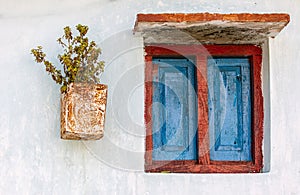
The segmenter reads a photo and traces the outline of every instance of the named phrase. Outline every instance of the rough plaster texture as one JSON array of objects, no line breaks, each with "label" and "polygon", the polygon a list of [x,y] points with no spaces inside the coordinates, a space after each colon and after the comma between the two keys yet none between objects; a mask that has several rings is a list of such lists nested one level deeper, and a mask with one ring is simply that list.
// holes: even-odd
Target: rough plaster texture
[{"label": "rough plaster texture", "polygon": [[[254,194],[300,194],[300,151],[299,142],[300,138],[299,79],[300,68],[298,61],[300,55],[299,0],[263,0],[259,1],[251,0],[238,1],[196,0],[183,1],[145,0],[136,1],[130,0],[80,0],[76,1],[66,0],[28,0],[24,1],[12,0],[8,1],[0,0],[0,40],[1,44],[0,77],[0,100],[1,104],[0,115],[0,194],[148,194]],[[291,14],[291,22],[277,37],[269,41],[269,68],[264,66],[264,82],[270,81],[270,90],[265,90],[264,95],[270,99],[270,122],[266,124],[270,127],[270,172],[261,174],[143,174],[144,157],[143,90],[143,40],[132,35],[136,13],[160,13],[169,12],[218,12],[222,13],[241,12],[285,12]],[[59,138],[60,115],[59,110],[59,88],[45,72],[43,67],[34,63],[29,50],[37,45],[43,45],[52,61],[57,62],[54,57],[60,49],[54,41],[62,34],[62,28],[66,25],[73,26],[79,22],[90,26],[90,36],[103,48],[103,58],[106,62],[106,70],[101,80],[109,86],[107,111],[104,138],[98,141],[66,141]]]},{"label": "rough plaster texture", "polygon": [[274,37],[286,26],[289,21],[289,14],[244,14],[235,13],[229,14],[201,13],[195,13],[191,14],[185,13],[177,13],[169,14],[163,13],[161,14],[138,14],[133,32],[141,34],[144,38],[144,44],[199,44],[200,41],[203,44],[261,44],[265,41],[266,37]]}]

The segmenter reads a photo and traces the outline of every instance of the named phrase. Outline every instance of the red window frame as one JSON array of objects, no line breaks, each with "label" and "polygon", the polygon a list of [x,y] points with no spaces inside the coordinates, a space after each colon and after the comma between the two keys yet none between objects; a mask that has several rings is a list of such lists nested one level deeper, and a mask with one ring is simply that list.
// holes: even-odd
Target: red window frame
[{"label": "red window frame", "polygon": [[[250,173],[261,172],[263,164],[262,146],[263,134],[263,122],[264,118],[261,74],[262,66],[262,49],[254,45],[152,45],[150,46],[145,46],[145,113],[146,135],[145,168],[145,172],[172,172],[195,173]],[[152,97],[153,93],[152,84],[152,75],[155,70],[153,69],[152,58],[157,57],[175,57],[186,56],[194,58],[197,66],[196,75],[198,102],[198,150],[198,160],[168,161],[156,161],[152,160],[152,150],[153,146],[152,139]],[[207,59],[209,56],[228,57],[249,57],[251,62],[252,108],[251,114],[252,116],[252,139],[252,162],[244,161],[214,161],[210,160],[209,152],[208,115],[208,90],[206,78],[207,76]]]}]

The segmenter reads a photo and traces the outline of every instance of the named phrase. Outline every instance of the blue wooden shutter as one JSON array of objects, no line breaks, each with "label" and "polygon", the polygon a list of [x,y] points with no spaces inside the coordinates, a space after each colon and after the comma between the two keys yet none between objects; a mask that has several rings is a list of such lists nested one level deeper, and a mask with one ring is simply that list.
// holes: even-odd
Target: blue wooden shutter
[{"label": "blue wooden shutter", "polygon": [[197,159],[196,137],[197,123],[196,106],[195,79],[194,64],[186,59],[157,59],[159,58],[153,60],[154,71],[153,78],[153,98],[152,113],[153,151],[152,156],[153,160],[192,160]]},{"label": "blue wooden shutter", "polygon": [[251,98],[250,63],[248,58],[210,58],[208,61],[208,77],[209,105],[209,126],[210,148],[210,156],[211,160],[224,161],[251,161]]}]

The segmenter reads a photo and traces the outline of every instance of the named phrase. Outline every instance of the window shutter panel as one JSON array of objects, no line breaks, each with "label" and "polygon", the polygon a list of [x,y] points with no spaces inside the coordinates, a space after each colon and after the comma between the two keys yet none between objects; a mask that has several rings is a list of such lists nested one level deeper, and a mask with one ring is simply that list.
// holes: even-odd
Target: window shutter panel
[{"label": "window shutter panel", "polygon": [[211,160],[222,161],[251,161],[251,100],[250,63],[248,58],[208,58],[208,69],[209,113],[209,126],[210,148],[210,156]]},{"label": "window shutter panel", "polygon": [[186,59],[169,59],[153,59],[153,64],[158,65],[158,71],[157,75],[154,75],[153,82],[153,103],[152,107],[153,119],[153,160],[192,160],[197,159],[196,137],[197,127],[196,102],[196,94],[194,86],[195,82],[194,64]]}]

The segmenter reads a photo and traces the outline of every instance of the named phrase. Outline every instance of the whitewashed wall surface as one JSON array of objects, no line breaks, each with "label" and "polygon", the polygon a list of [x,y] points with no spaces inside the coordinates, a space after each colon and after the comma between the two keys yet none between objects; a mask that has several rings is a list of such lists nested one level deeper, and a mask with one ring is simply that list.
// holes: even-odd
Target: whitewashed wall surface
[{"label": "whitewashed wall surface", "polygon": [[[135,194],[139,195],[184,194],[293,194],[300,194],[300,76],[300,0],[245,0],[241,1],[195,0],[176,1],[162,0],[6,0],[0,0],[0,149],[0,194]],[[269,74],[270,89],[265,92],[266,97],[270,96],[269,110],[271,115],[267,123],[270,128],[270,146],[268,150],[270,172],[258,174],[151,174],[143,172],[145,133],[143,116],[144,110],[144,76],[143,41],[141,37],[132,35],[132,31],[137,13],[165,13],[182,12],[189,13],[196,12],[227,13],[275,13],[282,12],[290,14],[291,22],[276,38],[269,41],[269,60],[270,70],[263,74],[267,79]],[[106,63],[105,73],[101,75],[102,82],[109,85],[108,102],[104,137],[98,141],[61,141],[59,133],[60,117],[59,86],[54,83],[41,65],[34,62],[29,50],[38,45],[43,45],[50,60],[58,64],[56,56],[60,49],[56,42],[64,26],[69,25],[73,27],[79,23],[90,26],[89,37],[97,42],[103,52],[102,58]]]}]

